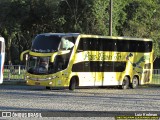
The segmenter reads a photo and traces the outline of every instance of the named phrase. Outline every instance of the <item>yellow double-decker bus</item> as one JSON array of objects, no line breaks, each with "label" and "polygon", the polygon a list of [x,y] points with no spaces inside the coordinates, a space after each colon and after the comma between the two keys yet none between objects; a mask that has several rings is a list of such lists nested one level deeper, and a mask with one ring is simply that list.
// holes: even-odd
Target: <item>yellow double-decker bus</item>
[{"label": "yellow double-decker bus", "polygon": [[[33,41],[31,49],[24,51],[21,55],[21,60],[26,59],[26,81],[28,85],[35,85],[46,86],[46,88],[63,87],[69,87],[70,90],[74,90],[77,86],[118,86],[123,89],[131,88],[135,88],[139,85],[145,84],[149,84],[152,80],[153,59],[152,40],[150,39],[133,38],[125,37],[113,37],[109,36],[89,35],[82,34],[76,33],[45,33],[37,35]],[[25,54],[27,54],[25,59]]]}]

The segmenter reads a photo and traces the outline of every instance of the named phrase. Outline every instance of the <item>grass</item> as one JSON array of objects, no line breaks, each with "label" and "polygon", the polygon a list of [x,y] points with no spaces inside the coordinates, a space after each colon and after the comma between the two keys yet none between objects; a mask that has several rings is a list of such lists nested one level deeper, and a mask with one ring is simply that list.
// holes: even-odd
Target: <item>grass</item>
[{"label": "grass", "polygon": [[152,80],[151,84],[160,84],[160,74],[153,74]]},{"label": "grass", "polygon": [[18,80],[16,79],[21,80],[19,79],[24,79],[25,70],[21,70],[19,74],[19,70],[17,69],[13,70],[15,71],[11,71],[8,69],[4,69],[4,80]]}]

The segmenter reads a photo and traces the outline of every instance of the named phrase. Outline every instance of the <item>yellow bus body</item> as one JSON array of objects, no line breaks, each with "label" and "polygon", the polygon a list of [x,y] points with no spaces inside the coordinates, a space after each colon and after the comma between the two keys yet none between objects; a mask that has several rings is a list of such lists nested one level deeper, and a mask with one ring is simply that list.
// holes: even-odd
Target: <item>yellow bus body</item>
[{"label": "yellow bus body", "polygon": [[[153,58],[153,49],[149,52],[130,52],[108,51],[92,51],[88,50],[82,51],[78,50],[78,46],[81,39],[82,38],[105,38],[113,40],[124,40],[128,41],[134,39],[132,38],[118,37],[109,37],[93,35],[86,35],[80,34],[77,38],[72,52],[69,61],[67,68],[65,69],[52,74],[42,75],[37,75],[26,72],[26,80],[28,85],[36,85],[52,87],[66,87],[70,86],[71,80],[75,76],[77,80],[76,86],[118,86],[123,84],[123,81],[126,76],[129,80],[131,84],[134,77],[137,77],[138,80],[140,85],[147,84],[149,84],[152,80]],[[51,57],[51,61],[54,62],[54,58],[58,55],[62,55],[67,53],[67,51],[59,51],[56,53],[38,53],[31,51],[30,50],[29,55],[36,56],[49,56]],[[135,39],[133,40],[142,41],[151,41],[153,40],[147,39],[142,39],[134,38]],[[102,68],[107,69],[104,73],[101,69],[103,69]],[[100,68],[95,71],[93,70],[98,67]],[[114,65],[118,66],[112,69]],[[90,68],[90,67],[92,63],[92,68]],[[103,67],[108,67],[108,69],[107,68]],[[109,70],[110,67],[111,70]]]}]

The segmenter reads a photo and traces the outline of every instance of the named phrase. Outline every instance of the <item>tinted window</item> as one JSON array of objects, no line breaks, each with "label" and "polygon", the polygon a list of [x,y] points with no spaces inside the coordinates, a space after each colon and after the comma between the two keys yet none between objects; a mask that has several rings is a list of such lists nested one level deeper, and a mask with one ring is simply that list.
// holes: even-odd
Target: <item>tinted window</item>
[{"label": "tinted window", "polygon": [[49,36],[42,35],[38,35],[34,40],[32,44],[31,50],[37,52],[45,52],[45,53],[49,52],[53,52],[58,50],[59,42],[60,44],[61,38],[60,37],[51,35]]},{"label": "tinted window", "polygon": [[97,39],[95,38],[81,38],[78,46],[78,52],[79,50],[82,51],[88,51],[86,50],[91,51],[96,51],[98,47],[97,44]]},{"label": "tinted window", "polygon": [[105,61],[101,62],[103,61],[86,61],[84,62],[77,63],[73,65],[72,70],[74,72],[123,72],[125,70],[126,66],[126,62],[121,62]]},{"label": "tinted window", "polygon": [[151,52],[152,50],[152,41],[144,41],[128,40],[121,40],[104,38],[81,38],[80,41],[78,48],[78,50],[87,51],[85,50],[96,51],[110,51],[127,52]]},{"label": "tinted window", "polygon": [[106,72],[123,72],[125,70],[126,66],[126,62],[104,62],[103,66],[104,68],[102,69]]}]

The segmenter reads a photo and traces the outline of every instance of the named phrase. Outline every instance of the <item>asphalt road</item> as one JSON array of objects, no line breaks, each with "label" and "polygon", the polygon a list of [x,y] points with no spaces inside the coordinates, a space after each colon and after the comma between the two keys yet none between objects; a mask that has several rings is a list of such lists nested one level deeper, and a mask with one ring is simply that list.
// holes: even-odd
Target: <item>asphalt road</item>
[{"label": "asphalt road", "polygon": [[[83,117],[89,115],[91,116],[89,117],[96,117],[96,113],[99,117],[103,116],[104,118],[107,113],[110,117],[113,114],[117,114],[117,112],[127,111],[126,114],[128,114],[128,111],[160,111],[160,86],[149,87],[145,86],[139,87],[138,89],[134,89],[120,90],[116,88],[101,88],[77,89],[74,91],[69,91],[68,89],[52,90],[47,90],[43,87],[37,86],[28,86],[8,85],[0,85],[0,110],[1,112],[5,111],[38,112],[45,112],[45,114],[49,113],[48,117],[53,115],[50,115],[51,112],[59,112],[56,117],[62,117],[66,115],[75,116]],[[108,110],[108,113],[103,112]],[[88,113],[84,111],[89,111]],[[70,113],[66,113],[66,111],[68,112]],[[80,115],[77,113],[81,113]],[[133,114],[132,112],[131,115]]]}]

